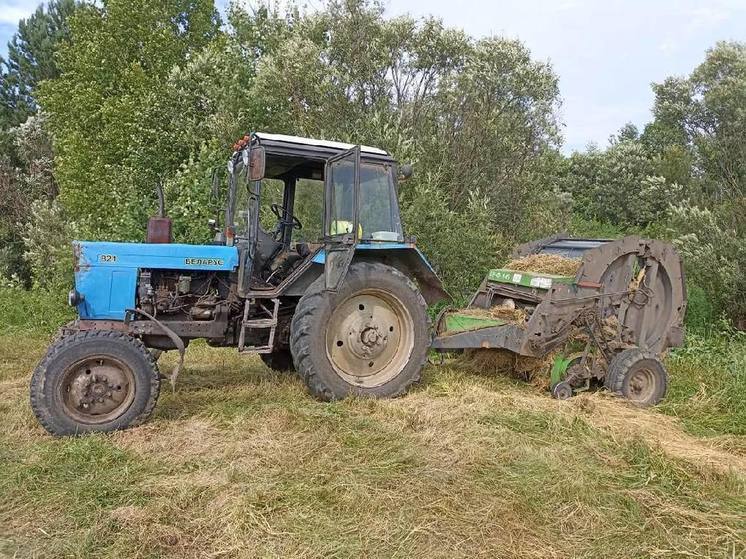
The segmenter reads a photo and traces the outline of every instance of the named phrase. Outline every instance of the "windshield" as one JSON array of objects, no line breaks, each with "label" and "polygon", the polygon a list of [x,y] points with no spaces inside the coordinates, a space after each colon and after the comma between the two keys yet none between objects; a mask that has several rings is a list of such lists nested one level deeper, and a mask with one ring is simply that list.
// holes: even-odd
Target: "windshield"
[{"label": "windshield", "polygon": [[[362,163],[360,169],[359,238],[369,240],[400,241],[403,238],[393,178],[393,169],[392,165]],[[330,168],[332,186],[327,234],[331,236],[352,232],[354,200],[354,162],[348,158],[333,162]]]}]

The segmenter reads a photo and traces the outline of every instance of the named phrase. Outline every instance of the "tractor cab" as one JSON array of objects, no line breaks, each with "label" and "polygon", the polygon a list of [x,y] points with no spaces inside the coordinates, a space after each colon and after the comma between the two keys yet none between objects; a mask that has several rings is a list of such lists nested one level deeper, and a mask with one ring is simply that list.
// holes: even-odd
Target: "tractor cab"
[{"label": "tractor cab", "polygon": [[397,196],[397,162],[386,152],[377,148],[275,134],[256,133],[245,137],[235,145],[228,167],[229,181],[224,229],[217,233],[216,240],[219,244],[235,245],[242,254],[241,283],[244,292],[276,286],[286,278],[305,260],[322,249],[332,263],[325,266],[330,273],[330,287],[335,287],[341,280],[358,244],[404,243]]}]

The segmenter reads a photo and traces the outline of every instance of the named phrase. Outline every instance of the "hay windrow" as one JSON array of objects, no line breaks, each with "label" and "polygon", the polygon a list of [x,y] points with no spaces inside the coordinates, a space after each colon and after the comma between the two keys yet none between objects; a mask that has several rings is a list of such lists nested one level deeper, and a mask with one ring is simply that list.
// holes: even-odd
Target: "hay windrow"
[{"label": "hay windrow", "polygon": [[581,260],[572,258],[568,258],[553,254],[533,254],[520,258],[514,259],[506,263],[503,267],[511,270],[551,274],[563,276],[575,276],[581,264]]},{"label": "hay windrow", "polygon": [[525,381],[540,389],[549,390],[550,373],[556,352],[551,352],[544,356],[537,358],[522,356],[503,349],[467,349],[456,361],[457,366],[488,374],[498,374]]}]

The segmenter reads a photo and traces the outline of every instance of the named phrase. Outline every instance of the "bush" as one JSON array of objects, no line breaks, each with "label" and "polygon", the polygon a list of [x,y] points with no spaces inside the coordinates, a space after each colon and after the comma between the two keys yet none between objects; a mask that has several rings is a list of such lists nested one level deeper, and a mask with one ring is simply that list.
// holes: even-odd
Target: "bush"
[{"label": "bush", "polygon": [[51,334],[60,326],[74,318],[74,310],[66,304],[66,291],[39,289],[27,290],[17,286],[7,286],[0,286],[0,334],[8,334],[20,332],[39,334]]},{"label": "bush", "polygon": [[562,189],[572,194],[576,204],[575,210],[588,220],[598,220],[623,227],[640,227],[653,223],[665,215],[668,205],[681,199],[684,189],[676,183],[670,183],[663,177],[657,175],[656,162],[654,158],[639,141],[626,140],[611,146],[603,152],[593,147],[584,153],[575,153],[567,160],[565,176],[560,180]]},{"label": "bush", "polygon": [[446,288],[457,301],[464,302],[477,288],[488,270],[494,267],[500,258],[505,257],[511,247],[492,229],[490,215],[486,201],[477,194],[471,195],[465,211],[460,212],[450,209],[445,194],[427,185],[431,182],[427,180],[416,186],[411,194],[411,202],[403,204],[402,213],[406,234],[415,236],[421,248],[438,272]]},{"label": "bush", "polygon": [[713,307],[715,314],[725,311],[735,322],[746,316],[746,305],[740,283],[746,260],[746,248],[735,230],[730,230],[725,227],[713,211],[693,206],[682,205],[670,207],[669,229],[674,243],[679,250],[684,262],[689,288],[699,288]]},{"label": "bush", "polygon": [[72,285],[73,277],[73,255],[71,243],[77,233],[77,227],[76,223],[68,219],[62,207],[57,200],[50,202],[38,200],[32,204],[29,222],[25,225],[24,238],[26,249],[24,256],[30,267],[34,286],[38,288],[54,290],[67,289]]}]

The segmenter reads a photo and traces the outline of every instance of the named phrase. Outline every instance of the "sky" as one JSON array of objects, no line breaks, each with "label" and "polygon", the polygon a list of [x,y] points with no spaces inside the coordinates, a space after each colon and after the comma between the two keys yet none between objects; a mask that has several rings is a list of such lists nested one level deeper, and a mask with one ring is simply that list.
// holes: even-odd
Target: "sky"
[{"label": "sky", "polygon": [[[559,76],[563,102],[561,117],[564,124],[564,151],[581,150],[592,142],[604,147],[611,135],[629,121],[641,128],[651,119],[652,96],[651,83],[660,82],[670,75],[687,75],[704,59],[705,51],[720,40],[746,41],[746,0],[512,0],[508,1],[450,0],[385,0],[389,15],[411,14],[415,16],[433,15],[442,19],[446,25],[459,28],[476,37],[498,35],[522,40],[531,50],[534,58],[549,61]],[[18,20],[31,14],[37,6],[36,0],[0,0],[0,55],[6,55],[6,44],[15,31]],[[304,0],[311,9],[321,4],[321,0]]]}]

